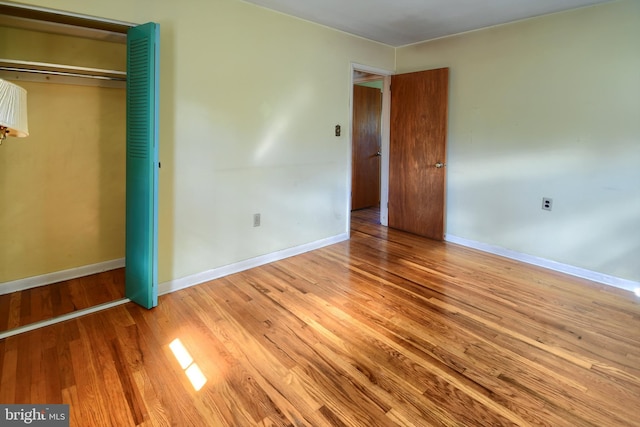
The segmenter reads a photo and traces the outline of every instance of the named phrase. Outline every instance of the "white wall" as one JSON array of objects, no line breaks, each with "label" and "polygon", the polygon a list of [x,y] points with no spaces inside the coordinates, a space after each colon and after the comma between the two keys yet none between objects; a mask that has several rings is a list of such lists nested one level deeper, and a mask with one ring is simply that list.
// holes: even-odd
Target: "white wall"
[{"label": "white wall", "polygon": [[[393,70],[395,49],[234,0],[192,0],[187,3],[170,0],[114,0],[107,2],[89,2],[73,0],[27,0],[30,4],[137,23],[154,21],[161,24],[160,156],[159,281],[165,282],[276,251],[347,233],[349,185],[348,181],[350,145],[347,133],[334,137],[335,124],[347,129],[350,118],[349,103],[352,62]],[[262,226],[254,229],[252,218],[254,213],[262,213]]]},{"label": "white wall", "polygon": [[[640,281],[640,105],[640,1],[628,0],[552,15],[401,48],[397,52],[397,72],[405,72],[450,66],[450,112],[449,116],[447,234],[629,280]],[[553,211],[541,211],[542,196],[553,197]]]}]

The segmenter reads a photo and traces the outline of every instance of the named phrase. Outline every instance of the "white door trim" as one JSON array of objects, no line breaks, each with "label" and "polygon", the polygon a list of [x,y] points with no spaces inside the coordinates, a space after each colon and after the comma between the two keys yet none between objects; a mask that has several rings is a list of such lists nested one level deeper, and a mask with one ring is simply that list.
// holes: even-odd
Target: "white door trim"
[{"label": "white door trim", "polygon": [[382,225],[388,226],[389,170],[390,119],[390,106],[391,97],[390,86],[392,71],[369,66],[362,64],[352,62],[350,68],[350,82],[349,105],[350,111],[348,140],[349,144],[348,160],[349,168],[347,187],[347,233],[350,233],[351,190],[352,180],[352,169],[351,171],[353,143],[352,139],[353,123],[353,88],[354,82],[353,75],[356,70],[368,73],[380,75],[383,79],[382,117],[381,124],[381,166],[380,177],[381,181],[380,186],[380,221]]}]

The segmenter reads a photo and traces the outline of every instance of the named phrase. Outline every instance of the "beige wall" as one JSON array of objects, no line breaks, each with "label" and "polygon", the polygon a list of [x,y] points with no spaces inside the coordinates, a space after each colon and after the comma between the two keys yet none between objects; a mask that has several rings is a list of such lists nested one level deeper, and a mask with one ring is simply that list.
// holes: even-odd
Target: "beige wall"
[{"label": "beige wall", "polygon": [[30,137],[24,138],[9,138],[0,148],[0,233],[2,240],[0,247],[0,283],[121,258],[124,254],[124,138],[122,127],[124,121],[125,89],[104,89],[93,87],[61,85],[42,83],[18,82],[28,93]]},{"label": "beige wall", "polygon": [[[351,62],[392,70],[394,66],[394,49],[235,0],[211,0],[189,1],[188,7],[170,0],[90,2],[71,0],[28,0],[35,5],[137,23],[155,21],[161,24],[160,144],[159,281],[163,282],[347,232],[350,155],[348,131],[336,138],[333,133],[336,123],[348,129],[350,117]],[[253,213],[262,213],[262,226],[255,229],[252,225]]]},{"label": "beige wall", "polygon": [[[264,254],[347,232],[349,157],[348,131],[338,138],[332,135],[335,124],[349,124],[350,61],[393,71],[395,64],[400,72],[447,66],[451,68],[451,85],[447,233],[627,279],[640,280],[637,264],[640,248],[638,172],[639,98],[639,1],[624,1],[535,19],[397,49],[371,42],[234,0],[193,0],[184,8],[169,0],[89,2],[74,0],[26,0],[30,4],[132,22],[158,21],[161,25],[160,226],[159,257],[161,283]],[[554,198],[553,212],[539,209],[543,195]],[[252,214],[262,213],[262,227],[252,228]]]},{"label": "beige wall", "polygon": [[[633,0],[610,3],[400,48],[397,52],[397,72],[404,72],[441,67],[451,68],[448,168],[447,234],[484,243],[634,281],[640,281],[640,109],[640,2]],[[553,198],[553,212],[541,211],[542,196]]]},{"label": "beige wall", "polygon": [[[29,138],[8,138],[0,147],[0,253],[0,283],[116,259],[124,257],[124,216],[125,90],[21,81],[13,81],[28,91]],[[0,28],[0,57],[14,59],[68,64],[81,45],[84,61],[77,60],[72,65],[115,68],[123,66],[126,60],[124,46],[34,32]]]}]

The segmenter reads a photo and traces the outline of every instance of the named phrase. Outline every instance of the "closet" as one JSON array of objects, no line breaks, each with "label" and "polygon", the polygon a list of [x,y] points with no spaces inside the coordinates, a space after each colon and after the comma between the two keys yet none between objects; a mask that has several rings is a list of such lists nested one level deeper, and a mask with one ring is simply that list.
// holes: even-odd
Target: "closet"
[{"label": "closet", "polygon": [[123,297],[124,291],[109,288],[115,286],[125,287],[121,272],[124,266],[125,228],[126,66],[126,31],[130,26],[16,6],[2,2],[0,8],[3,25],[0,29],[0,77],[24,87],[28,92],[29,138],[8,138],[0,147],[0,299],[0,331],[17,327],[18,318],[40,320],[46,315],[55,316],[66,310],[81,308],[91,299],[74,291],[56,292],[36,288],[67,280],[82,281],[79,277],[110,270],[113,274],[94,275],[93,289],[101,294],[95,301]]}]

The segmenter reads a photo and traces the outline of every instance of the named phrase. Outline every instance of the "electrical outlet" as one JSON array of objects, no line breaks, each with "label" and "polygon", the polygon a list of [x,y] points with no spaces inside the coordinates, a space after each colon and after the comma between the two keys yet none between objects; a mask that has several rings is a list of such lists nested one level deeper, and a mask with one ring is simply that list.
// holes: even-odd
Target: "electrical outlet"
[{"label": "electrical outlet", "polygon": [[547,197],[543,197],[542,202],[542,209],[545,210],[551,211],[552,209],[552,205],[553,201],[552,199]]},{"label": "electrical outlet", "polygon": [[260,213],[257,213],[253,215],[253,227],[259,227],[261,222],[261,217]]}]

